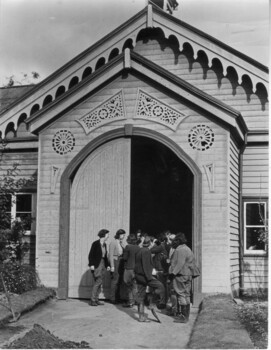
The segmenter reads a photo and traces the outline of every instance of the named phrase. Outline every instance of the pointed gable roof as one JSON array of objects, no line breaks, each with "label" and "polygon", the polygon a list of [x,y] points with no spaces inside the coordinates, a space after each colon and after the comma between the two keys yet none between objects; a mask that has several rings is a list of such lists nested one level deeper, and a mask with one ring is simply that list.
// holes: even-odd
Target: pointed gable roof
[{"label": "pointed gable roof", "polygon": [[109,81],[126,71],[137,75],[154,83],[182,100],[182,102],[193,106],[202,112],[212,117],[218,122],[228,125],[233,132],[237,135],[239,140],[244,140],[244,136],[247,131],[247,128],[242,116],[238,111],[197,88],[178,77],[138,54],[126,49],[124,54],[119,55],[101,69],[74,87],[72,91],[68,92],[61,97],[26,120],[31,132],[36,134],[53,121],[64,114],[70,109],[81,103],[85,99],[106,83],[105,78]]},{"label": "pointed gable roof", "polygon": [[[206,53],[210,67],[214,58],[218,58],[221,61],[225,75],[228,67],[233,67],[238,74],[239,80],[242,80],[243,75],[249,76],[255,90],[258,83],[264,84],[267,90],[268,76],[268,69],[264,66],[208,35],[185,23],[167,14],[158,7],[154,5],[149,5],[141,11],[116,29],[70,61],[40,83],[28,93],[23,96],[17,101],[10,105],[9,108],[0,114],[0,131],[4,136],[7,126],[11,123],[16,125],[19,118],[22,114],[26,114],[29,122],[34,120],[32,116],[41,111],[48,106],[45,102],[49,100],[49,105],[55,105],[60,97],[60,93],[70,97],[76,83],[82,84],[89,74],[94,75],[104,65],[109,63],[122,52],[127,47],[134,48],[139,33],[142,29],[149,28],[160,28],[168,38],[171,35],[175,36],[179,42],[180,46],[188,42],[191,46],[194,52],[194,57],[202,50]],[[137,56],[132,56],[135,62]]]}]

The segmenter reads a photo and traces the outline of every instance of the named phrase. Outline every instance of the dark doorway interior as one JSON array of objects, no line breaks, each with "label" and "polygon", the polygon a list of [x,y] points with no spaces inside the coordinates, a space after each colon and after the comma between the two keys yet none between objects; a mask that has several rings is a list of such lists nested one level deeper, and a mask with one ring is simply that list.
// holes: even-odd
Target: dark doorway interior
[{"label": "dark doorway interior", "polygon": [[130,224],[130,232],[134,232],[139,229],[154,236],[163,231],[168,229],[175,233],[180,232],[186,233],[188,240],[188,244],[191,248],[192,242],[192,201],[193,175],[187,166],[167,147],[154,140],[143,137],[132,137],[131,176],[131,201]]}]

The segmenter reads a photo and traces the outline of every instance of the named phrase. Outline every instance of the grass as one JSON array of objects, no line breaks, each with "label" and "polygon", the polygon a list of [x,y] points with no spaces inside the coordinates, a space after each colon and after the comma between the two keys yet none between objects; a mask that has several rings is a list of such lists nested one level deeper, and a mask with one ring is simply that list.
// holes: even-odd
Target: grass
[{"label": "grass", "polygon": [[256,297],[242,297],[243,305],[236,305],[237,314],[241,322],[245,327],[248,332],[253,343],[255,348],[262,349],[266,349],[268,346],[268,301],[263,299],[259,299]]}]

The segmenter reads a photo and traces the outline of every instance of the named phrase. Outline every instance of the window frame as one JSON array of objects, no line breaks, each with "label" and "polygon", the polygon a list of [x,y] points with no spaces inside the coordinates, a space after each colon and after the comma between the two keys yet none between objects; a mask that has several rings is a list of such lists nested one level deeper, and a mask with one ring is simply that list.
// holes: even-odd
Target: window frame
[{"label": "window frame", "polygon": [[265,210],[264,208],[265,217],[264,219],[268,221],[268,198],[248,197],[250,198],[243,198],[243,246],[244,256],[263,256],[263,257],[267,256],[267,246],[265,243],[265,249],[253,250],[246,249],[247,241],[247,228],[252,228],[254,227],[259,228],[263,227],[263,228],[267,225],[246,225],[246,210],[247,204],[264,204]]},{"label": "window frame", "polygon": [[36,193],[28,192],[18,192],[18,193],[11,195],[11,213],[10,211],[11,217],[11,223],[16,219],[17,209],[17,200],[16,202],[17,195],[30,195],[31,197],[31,217],[32,221],[31,224],[31,228],[30,230],[26,230],[24,233],[25,236],[35,235],[36,227]]}]

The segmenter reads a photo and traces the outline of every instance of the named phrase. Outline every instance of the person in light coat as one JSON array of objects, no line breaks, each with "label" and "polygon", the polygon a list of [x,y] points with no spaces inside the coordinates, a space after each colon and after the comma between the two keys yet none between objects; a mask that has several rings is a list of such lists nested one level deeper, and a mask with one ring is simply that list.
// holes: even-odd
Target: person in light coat
[{"label": "person in light coat", "polygon": [[179,310],[181,310],[175,318],[176,320],[175,322],[183,323],[187,323],[189,319],[190,311],[190,301],[192,285],[192,279],[200,275],[200,271],[195,262],[194,255],[191,250],[186,244],[187,241],[184,233],[178,233],[172,243],[172,248],[175,249],[172,255],[171,260],[171,264],[169,270],[169,279],[172,280],[173,286],[177,299]]},{"label": "person in light coat", "polygon": [[126,245],[124,242],[124,238],[126,233],[123,229],[118,229],[114,237],[114,240],[110,242],[109,247],[109,258],[111,269],[111,275],[110,298],[110,303],[115,304],[119,303],[121,298],[120,293],[120,289],[122,277],[124,270],[123,251]]}]

